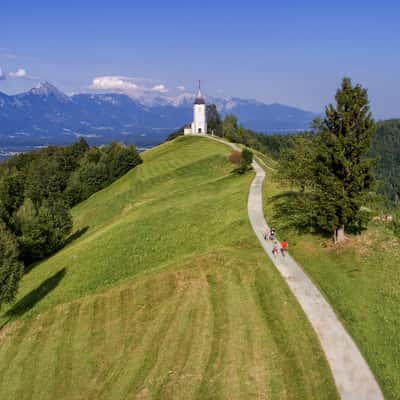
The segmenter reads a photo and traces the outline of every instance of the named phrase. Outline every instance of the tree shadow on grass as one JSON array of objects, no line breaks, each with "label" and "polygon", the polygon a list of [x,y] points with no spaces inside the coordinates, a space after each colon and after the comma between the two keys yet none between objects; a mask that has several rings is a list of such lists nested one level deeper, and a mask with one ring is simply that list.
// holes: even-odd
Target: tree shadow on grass
[{"label": "tree shadow on grass", "polygon": [[50,277],[44,281],[35,289],[30,292],[17,302],[11,309],[7,311],[6,316],[10,318],[20,317],[21,316],[30,310],[39,302],[58,286],[60,282],[66,274],[66,268],[63,268]]},{"label": "tree shadow on grass", "polygon": [[88,231],[89,227],[90,226],[86,226],[78,230],[69,236],[65,241],[63,247],[65,247],[67,246],[74,241],[78,239]]}]

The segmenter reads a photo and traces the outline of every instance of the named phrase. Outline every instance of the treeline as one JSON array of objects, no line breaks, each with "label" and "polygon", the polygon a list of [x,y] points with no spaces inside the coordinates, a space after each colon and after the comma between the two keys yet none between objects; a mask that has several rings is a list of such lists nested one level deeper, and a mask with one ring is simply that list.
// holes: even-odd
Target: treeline
[{"label": "treeline", "polygon": [[390,200],[397,204],[400,202],[400,119],[383,121],[377,124],[377,131],[372,143],[371,156],[376,157],[377,161],[376,169],[378,178],[381,182],[378,188],[379,192],[389,197]]},{"label": "treeline", "polygon": [[76,143],[67,147],[52,146],[38,151],[17,155],[0,165],[0,303],[12,301],[17,289],[17,284],[26,266],[51,254],[63,246],[72,229],[72,220],[70,208],[95,192],[105,187],[142,162],[139,154],[134,146],[125,146],[115,143],[100,148],[90,147],[83,138]]}]

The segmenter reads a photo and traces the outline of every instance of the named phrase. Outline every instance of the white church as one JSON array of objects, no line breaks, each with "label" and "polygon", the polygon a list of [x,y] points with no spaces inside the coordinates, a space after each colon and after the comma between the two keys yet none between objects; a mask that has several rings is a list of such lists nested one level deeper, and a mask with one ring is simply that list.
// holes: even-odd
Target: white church
[{"label": "white church", "polygon": [[194,102],[193,109],[193,122],[189,125],[184,128],[184,135],[197,134],[207,134],[207,125],[206,108],[206,104],[200,89],[200,81],[199,83],[199,87],[197,95]]}]

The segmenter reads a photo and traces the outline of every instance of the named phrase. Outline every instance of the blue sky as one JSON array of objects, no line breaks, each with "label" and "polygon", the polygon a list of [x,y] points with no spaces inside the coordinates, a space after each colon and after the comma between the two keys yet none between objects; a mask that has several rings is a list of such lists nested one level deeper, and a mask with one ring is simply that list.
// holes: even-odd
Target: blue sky
[{"label": "blue sky", "polygon": [[393,1],[258,1],[151,1],[74,1],[14,1],[2,0],[0,8],[0,66],[3,78],[0,82],[0,91],[13,93],[32,87],[39,80],[47,80],[69,93],[112,87],[147,93],[151,91],[172,94],[179,92],[178,86],[184,86],[186,91],[194,91],[198,79],[202,80],[205,93],[216,96],[233,96],[257,99],[269,103],[278,102],[320,112],[331,99],[344,74],[368,88],[374,114],[377,118],[400,117],[400,3]]}]

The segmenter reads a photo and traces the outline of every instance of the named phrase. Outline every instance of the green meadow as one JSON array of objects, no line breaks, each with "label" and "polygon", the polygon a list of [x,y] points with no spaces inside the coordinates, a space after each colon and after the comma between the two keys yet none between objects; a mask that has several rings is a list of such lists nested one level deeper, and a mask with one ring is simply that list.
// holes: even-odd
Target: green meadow
[{"label": "green meadow", "polygon": [[290,210],[291,192],[283,190],[273,177],[272,172],[267,170],[267,178],[264,184],[264,210],[267,220],[277,229],[279,237],[288,239],[291,253],[324,294],[349,332],[355,340],[375,375],[387,399],[400,399],[400,338],[399,334],[400,320],[400,241],[387,226],[381,223],[371,222],[367,230],[357,236],[349,235],[349,240],[343,245],[334,248],[331,239],[299,232],[293,225],[293,215],[281,211]]},{"label": "green meadow", "polygon": [[228,161],[229,148],[224,145],[207,139],[188,137],[175,140],[143,153],[144,163],[73,209],[74,232],[66,247],[51,257],[34,266],[23,278],[17,300],[11,307],[2,309],[0,339],[0,399],[6,399],[244,399],[337,399],[337,394],[328,366],[315,335],[295,299],[258,244],[247,218],[247,194],[253,174],[236,175]]}]

